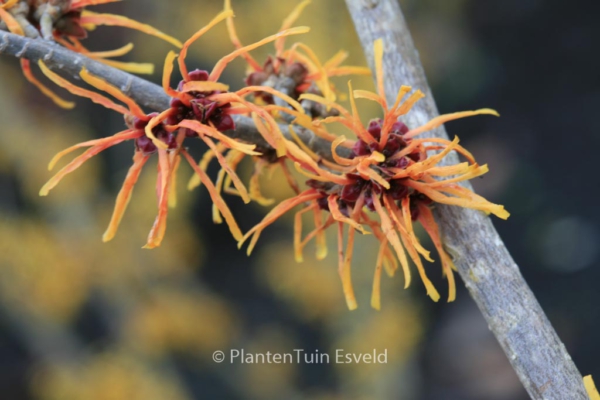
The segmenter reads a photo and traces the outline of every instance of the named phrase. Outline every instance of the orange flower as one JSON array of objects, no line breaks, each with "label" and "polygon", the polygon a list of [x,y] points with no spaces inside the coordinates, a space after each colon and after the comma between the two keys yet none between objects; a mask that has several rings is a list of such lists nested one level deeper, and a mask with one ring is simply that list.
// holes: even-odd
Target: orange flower
[{"label": "orange flower", "polygon": [[[413,221],[419,221],[430,236],[440,256],[449,287],[448,302],[455,299],[454,265],[442,246],[437,225],[429,207],[433,203],[451,204],[484,211],[505,219],[509,216],[502,206],[491,203],[456,183],[487,173],[487,165],[479,166],[471,154],[458,144],[458,138],[451,142],[444,139],[416,139],[417,135],[451,120],[479,114],[498,115],[495,111],[487,109],[443,115],[435,118],[423,126],[411,130],[397,119],[407,113],[423,94],[417,90],[404,101],[411,88],[406,86],[401,88],[394,104],[389,108],[384,95],[382,59],[383,53],[382,40],[374,43],[376,66],[377,93],[360,90],[353,91],[349,82],[351,112],[324,97],[306,93],[300,97],[337,109],[339,115],[311,122],[314,129],[323,129],[328,123],[341,123],[356,136],[356,140],[347,140],[343,135],[332,142],[332,152],[336,165],[327,165],[326,169],[317,164],[316,155],[311,154],[313,163],[297,164],[298,171],[311,178],[307,183],[309,189],[275,207],[264,220],[249,231],[239,244],[252,237],[248,250],[250,252],[263,229],[284,213],[303,203],[308,204],[295,215],[295,239],[296,259],[301,259],[301,252],[308,241],[333,224],[338,223],[338,237],[339,272],[348,307],[352,309],[357,307],[351,281],[350,267],[355,232],[367,233],[367,227],[381,244],[376,262],[371,306],[380,309],[380,281],[382,266],[391,276],[397,268],[396,258],[401,262],[406,288],[410,284],[411,276],[406,252],[415,264],[429,296],[436,302],[440,296],[428,278],[421,257],[432,262],[428,251],[421,246],[413,230]],[[363,98],[380,103],[384,113],[383,119],[374,119],[366,128],[361,122],[354,98]],[[325,221],[317,219],[315,229],[302,240],[301,213],[318,208],[330,212]],[[453,149],[465,157],[467,162],[451,166],[436,166]],[[343,241],[343,225],[349,225],[347,244]],[[337,152],[340,146],[345,149],[346,158]],[[380,220],[374,220],[366,211],[374,212]],[[434,150],[442,150],[436,154],[428,154]],[[340,174],[334,174],[328,170],[337,170]]]},{"label": "orange flower", "polygon": [[[158,169],[156,189],[158,201],[158,214],[149,235],[145,248],[153,248],[160,245],[166,230],[168,207],[175,205],[175,201],[173,187],[177,170],[182,156],[187,160],[200,177],[201,181],[207,188],[214,203],[226,219],[235,238],[241,238],[241,232],[228,208],[211,181],[203,171],[199,171],[195,162],[182,146],[186,130],[179,130],[177,126],[168,126],[162,123],[156,118],[159,114],[145,114],[137,104],[115,87],[83,70],[80,75],[84,81],[98,89],[106,92],[126,104],[126,108],[99,94],[78,87],[65,80],[51,71],[40,61],[39,66],[53,82],[74,94],[88,98],[95,102],[124,115],[129,128],[110,137],[79,143],[60,152],[50,162],[49,166],[51,170],[60,158],[76,149],[88,147],[86,151],[64,167],[41,188],[40,195],[45,196],[68,174],[80,167],[87,160],[106,149],[127,140],[134,140],[135,147],[132,165],[117,197],[114,210],[108,227],[103,236],[103,241],[110,241],[115,235],[125,210],[130,200],[132,191],[144,165],[152,154],[158,153]],[[217,139],[223,138],[218,131],[206,130],[202,134]],[[240,144],[239,149],[251,154],[253,146]],[[236,144],[231,139],[227,138],[227,145]],[[161,142],[161,147],[155,144]],[[146,134],[151,132],[151,137]],[[205,141],[211,140],[205,137]]]},{"label": "orange flower", "polygon": [[[264,85],[271,85],[297,100],[300,94],[307,93],[321,94],[327,99],[333,101],[336,97],[332,85],[329,81],[330,77],[354,74],[367,75],[371,73],[366,67],[340,66],[349,54],[342,50],[337,53],[330,59],[324,63],[320,61],[312,49],[303,43],[295,43],[289,49],[285,49],[285,36],[275,40],[275,55],[269,57],[262,65],[246,52],[242,54],[248,65],[250,71],[246,79],[246,84],[251,86]],[[303,10],[311,1],[306,0],[298,4],[294,9],[283,21],[280,32],[287,30],[298,18]],[[241,49],[242,45],[237,35],[233,21],[233,15],[227,19],[227,25],[230,38],[236,48]],[[269,92],[260,92],[255,95],[269,104],[273,104],[275,100]],[[225,10],[231,10],[231,0],[225,0]],[[318,111],[313,109],[315,116],[320,116]],[[293,86],[290,91],[289,82]]]},{"label": "orange flower", "polygon": [[[11,32],[22,36],[37,37],[41,36],[49,40],[54,40],[70,50],[80,53],[111,66],[130,72],[145,74],[153,74],[153,65],[148,63],[131,63],[116,61],[107,59],[125,55],[134,47],[131,43],[121,48],[109,51],[95,52],[90,51],[80,43],[80,39],[87,37],[87,32],[99,25],[121,26],[137,30],[162,39],[178,47],[182,46],[180,41],[150,26],[119,15],[94,13],[83,9],[89,5],[97,5],[120,0],[39,0],[35,2],[27,2],[20,0],[0,0],[0,22],[4,23]],[[21,58],[21,66],[26,79],[59,106],[68,109],[73,108],[75,104],[64,100],[54,93],[42,83],[32,74],[29,61]]]},{"label": "orange flower", "polygon": [[176,137],[173,131],[162,125],[153,127],[154,136],[166,144],[166,149],[158,149],[146,135],[145,130],[153,115],[146,115],[136,103],[117,88],[88,73],[85,69],[81,71],[80,76],[84,81],[98,89],[110,94],[127,105],[126,108],[99,94],[78,87],[65,80],[48,69],[40,59],[39,65],[42,70],[53,82],[74,94],[88,98],[95,102],[124,115],[129,128],[110,137],[83,142],[70,147],[58,153],[50,162],[49,169],[53,168],[60,158],[67,154],[80,148],[89,148],[83,153],[74,159],[64,167],[45,184],[40,191],[40,196],[45,196],[68,174],[75,170],[92,157],[108,148],[128,140],[134,140],[135,148],[133,162],[118,195],[113,213],[107,229],[103,236],[103,241],[110,241],[115,235],[125,210],[130,200],[132,191],[143,167],[152,154],[158,153],[159,160],[158,167],[157,190],[159,210],[155,223],[150,233],[146,247],[154,247],[160,244],[166,228],[167,204],[172,181],[179,162],[179,152],[181,141],[181,135]]}]

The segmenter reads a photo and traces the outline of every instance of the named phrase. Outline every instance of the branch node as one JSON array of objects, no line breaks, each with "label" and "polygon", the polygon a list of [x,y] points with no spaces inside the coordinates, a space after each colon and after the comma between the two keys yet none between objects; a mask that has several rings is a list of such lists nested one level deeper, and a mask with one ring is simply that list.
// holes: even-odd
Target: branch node
[{"label": "branch node", "polygon": [[122,92],[129,96],[132,87],[133,81],[133,77],[129,75],[125,83],[126,84],[121,87]]},{"label": "branch node", "polygon": [[27,50],[27,49],[29,46],[29,42],[25,42],[25,46],[16,54],[14,55],[20,58],[24,56],[23,55]]},{"label": "branch node", "polygon": [[379,4],[378,0],[362,0],[364,7],[369,8],[367,9],[372,9],[376,8]]},{"label": "branch node", "polygon": [[53,56],[54,52],[54,50],[52,47],[49,52],[44,55],[42,59],[43,59],[44,62],[47,62],[51,60]]},{"label": "branch node", "polygon": [[20,51],[15,54],[16,57],[20,58],[24,55],[28,48],[30,44],[31,43],[27,41]]}]

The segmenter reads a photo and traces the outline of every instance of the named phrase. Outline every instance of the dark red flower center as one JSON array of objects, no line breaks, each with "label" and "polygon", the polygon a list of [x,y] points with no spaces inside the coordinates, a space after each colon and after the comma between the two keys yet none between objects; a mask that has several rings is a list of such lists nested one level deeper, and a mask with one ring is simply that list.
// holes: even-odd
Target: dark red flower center
[{"label": "dark red flower center", "polygon": [[[143,152],[146,156],[156,152],[157,148],[150,138],[146,136],[145,129],[151,118],[158,115],[156,112],[148,115],[146,119],[135,118],[133,122],[133,129],[140,131],[142,135],[134,141],[137,150]],[[175,149],[177,145],[175,137],[172,132],[168,132],[162,123],[151,129],[156,138],[167,144],[169,149]]]},{"label": "dark red flower center", "polygon": [[[246,78],[245,82],[247,86],[255,86],[270,85],[269,80],[272,76],[276,79],[281,78],[291,78],[295,86],[294,93],[288,93],[293,99],[298,99],[300,95],[304,93],[309,85],[306,85],[306,78],[308,74],[308,70],[301,62],[294,62],[288,65],[285,59],[281,58],[277,58],[278,67],[276,69],[274,57],[269,56],[261,70],[250,73]],[[269,93],[265,92],[254,92],[255,98],[259,98],[267,104],[274,104],[273,96]]]},{"label": "dark red flower center", "polygon": [[[235,125],[231,116],[226,112],[231,106],[229,103],[220,105],[215,101],[208,99],[210,95],[221,93],[220,91],[201,92],[197,91],[187,92],[193,97],[190,101],[190,106],[185,105],[181,100],[175,98],[171,100],[171,108],[173,111],[166,121],[166,125],[175,125],[185,119],[192,120],[196,120],[206,125],[212,124],[215,128],[221,132],[234,129]],[[209,76],[207,71],[197,69],[189,73],[190,81],[206,81]],[[187,129],[186,136],[191,137],[196,137],[197,133]],[[183,90],[184,81],[180,81],[178,88],[179,91]]]},{"label": "dark red flower center", "polygon": [[[332,185],[314,180],[308,180],[305,184],[322,192],[324,197],[317,200],[321,209],[329,210],[327,199],[329,194],[339,194],[338,202],[341,212],[346,215],[353,209],[361,194],[364,196],[364,204],[370,211],[375,211],[373,196],[381,196],[385,194],[389,196],[394,200],[400,201],[409,196],[411,207],[411,215],[414,221],[418,216],[417,202],[431,203],[430,199],[403,184],[404,179],[392,179],[396,172],[390,169],[404,169],[410,165],[411,161],[420,161],[424,156],[419,148],[404,156],[396,157],[394,156],[410,144],[411,139],[403,136],[410,130],[405,124],[399,121],[393,124],[388,135],[388,139],[381,151],[378,143],[369,144],[359,139],[354,146],[350,158],[362,156],[368,156],[377,151],[383,154],[386,160],[372,167],[389,183],[390,188],[385,188],[375,181],[365,179],[360,175],[353,173],[346,174],[346,178],[350,179],[351,183],[343,185]],[[373,119],[367,128],[369,132],[378,142],[381,137],[382,119]]]}]

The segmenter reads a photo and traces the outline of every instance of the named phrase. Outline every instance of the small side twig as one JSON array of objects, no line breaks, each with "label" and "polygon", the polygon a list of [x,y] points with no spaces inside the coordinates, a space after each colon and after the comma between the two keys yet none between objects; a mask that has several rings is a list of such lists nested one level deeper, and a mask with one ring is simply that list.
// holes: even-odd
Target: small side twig
[{"label": "small side twig", "polygon": [[[443,233],[443,240],[454,257],[458,271],[529,395],[534,399],[588,399],[581,375],[521,274],[518,268],[492,224],[491,220],[481,212],[465,208],[439,205],[436,209],[436,216]],[[373,65],[373,41],[383,37],[385,50],[383,63],[386,80],[385,90],[388,101],[393,102],[400,85],[410,85],[421,90],[426,94],[426,98],[419,101],[407,116],[405,122],[410,126],[420,126],[439,114],[413,42],[397,0],[345,0],[351,15],[369,63]],[[443,126],[421,136],[448,138]],[[457,154],[449,154],[442,163],[446,165],[459,163]]]}]

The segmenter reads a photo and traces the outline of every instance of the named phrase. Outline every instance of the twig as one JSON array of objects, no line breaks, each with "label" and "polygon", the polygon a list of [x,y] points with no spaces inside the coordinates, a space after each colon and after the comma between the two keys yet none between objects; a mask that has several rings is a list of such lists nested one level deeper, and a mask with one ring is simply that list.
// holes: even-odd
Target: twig
[{"label": "twig", "polygon": [[[0,53],[17,57],[21,57],[36,62],[40,59],[53,71],[69,75],[75,79],[79,79],[79,73],[83,67],[93,74],[119,88],[139,104],[154,111],[163,111],[169,108],[170,97],[166,95],[160,86],[130,74],[106,65],[64,48],[53,42],[40,39],[31,39],[16,35],[0,30]],[[261,149],[270,148],[257,130],[251,118],[239,115],[233,115],[236,125],[236,130],[224,132],[229,136],[257,145]],[[310,131],[301,127],[294,127],[295,131],[300,139],[321,157],[331,160],[331,143],[315,135]],[[293,141],[287,125],[280,125],[280,129],[286,138]],[[346,149],[338,147],[338,153],[343,156],[347,156]]]},{"label": "twig", "polygon": [[[464,208],[438,205],[436,211],[436,216],[442,229],[444,242],[451,254],[462,278],[531,398],[536,399],[587,399],[582,377],[521,274],[489,218],[480,212]],[[439,114],[413,42],[397,0],[345,0],[351,15],[369,63],[373,65],[372,41],[383,37],[385,51],[383,64],[386,81],[385,89],[388,102],[393,102],[400,85],[410,85],[423,91],[427,97],[416,104],[404,122],[413,127],[422,125]],[[428,133],[429,137],[448,138],[444,128],[440,128]],[[457,154],[450,154],[444,161],[445,165],[458,163]]]}]

